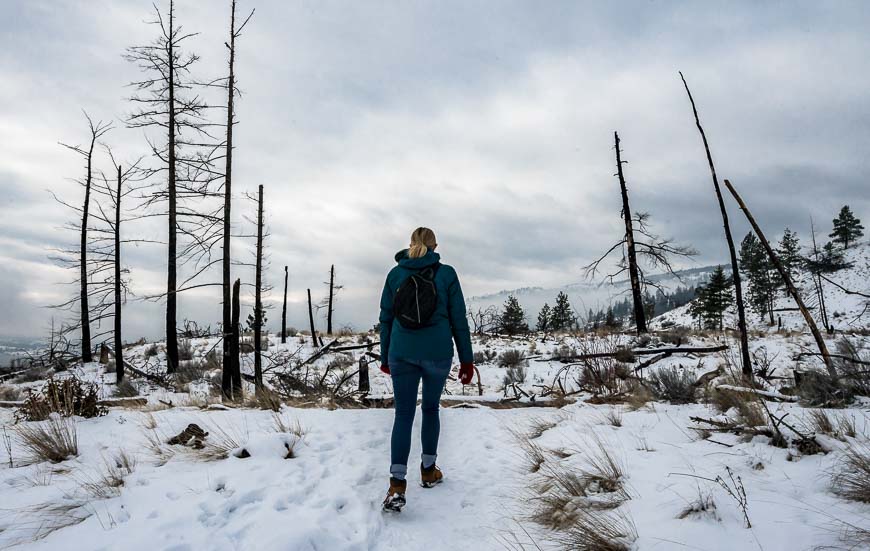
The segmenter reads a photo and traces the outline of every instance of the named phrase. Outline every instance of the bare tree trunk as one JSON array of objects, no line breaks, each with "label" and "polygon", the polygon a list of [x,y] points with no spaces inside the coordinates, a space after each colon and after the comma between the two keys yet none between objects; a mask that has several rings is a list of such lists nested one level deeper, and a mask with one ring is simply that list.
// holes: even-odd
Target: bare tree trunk
[{"label": "bare tree trunk", "polygon": [[368,366],[368,361],[366,356],[364,353],[360,358],[358,364],[358,391],[362,393],[368,393],[370,390],[370,386]]},{"label": "bare tree trunk", "polygon": [[620,147],[620,141],[617,132],[614,132],[618,177],[621,190],[622,204],[622,215],[625,225],[625,236],[628,253],[629,273],[632,290],[634,313],[637,334],[647,333],[646,317],[643,304],[640,280],[638,269],[631,215],[627,190],[623,172]]},{"label": "bare tree trunk", "polygon": [[257,392],[261,391],[263,382],[262,377],[262,345],[261,338],[262,332],[262,303],[261,299],[262,289],[262,268],[263,246],[263,185],[258,185],[258,210],[257,233],[255,280],[254,336],[254,372],[255,384]]},{"label": "bare tree trunk", "polygon": [[117,183],[115,207],[114,250],[114,343],[116,383],[120,383],[124,377],[124,367],[122,341],[121,283],[121,244],[120,237],[122,186],[122,170],[119,164],[117,171]]},{"label": "bare tree trunk", "polygon": [[747,218],[766,251],[771,261],[775,266],[783,280],[790,294],[797,304],[811,331],[827,368],[831,376],[837,378],[837,373],[823,338],[816,324],[805,305],[799,293],[794,285],[788,272],[784,267],[777,256],[745,204],[728,179],[724,179],[724,183],[735,199]]},{"label": "bare tree trunk", "polygon": [[89,209],[92,184],[92,165],[93,149],[98,135],[93,130],[89,149],[87,155],[87,171],[85,183],[85,197],[82,212],[82,222],[80,236],[80,294],[82,349],[82,362],[93,362],[90,324],[90,311],[88,289],[88,267],[87,262]]},{"label": "bare tree trunk", "polygon": [[[828,334],[833,334],[832,327],[829,323],[825,304],[823,287],[821,275],[817,273],[812,275],[812,277],[815,287],[819,304],[820,318]],[[813,260],[818,262],[818,256],[819,254],[815,234],[814,224],[811,218],[811,231],[813,250]]]},{"label": "bare tree trunk", "polygon": [[286,318],[287,316],[287,301],[288,279],[288,267],[285,265],[284,288],[283,298],[282,317],[282,323],[281,340],[282,344],[286,342],[287,330],[286,332],[287,324]]},{"label": "bare tree trunk", "polygon": [[313,310],[310,289],[307,289],[308,301],[308,308],[310,324],[310,328],[312,339],[313,344],[316,348],[318,345],[317,336],[316,336],[314,320]]},{"label": "bare tree trunk", "polygon": [[230,39],[228,44],[229,52],[229,73],[227,83],[227,112],[226,135],[225,177],[224,190],[223,229],[222,288],[223,299],[222,310],[224,370],[233,363],[228,360],[232,350],[228,341],[232,331],[231,296],[231,232],[232,178],[233,131],[234,119],[234,93],[235,79],[234,72],[236,28],[235,23],[236,1],[232,0],[231,5],[231,20]]},{"label": "bare tree trunk", "polygon": [[328,301],[327,324],[327,334],[331,336],[333,332],[332,326],[333,312],[334,284],[334,277],[335,273],[334,264],[332,264],[330,271],[329,294]]},{"label": "bare tree trunk", "polygon": [[[168,77],[168,182],[167,190],[168,196],[168,244],[167,257],[168,261],[167,272],[166,338],[167,373],[174,373],[178,365],[179,358],[177,334],[177,254],[176,179],[176,116],[175,93],[175,67],[174,40],[168,40],[168,46],[169,50],[167,71]],[[170,0],[169,17],[169,36],[173,37],[174,19],[174,2]]]},{"label": "bare tree trunk", "polygon": [[742,287],[737,256],[733,239],[730,228],[727,212],[710,150],[705,133],[701,124],[696,106],[684,76],[679,72],[691,104],[696,124],[703,141],[715,191],[720,208],[727,243],[732,267],[732,278],[734,283],[738,316],[738,327],[740,335],[741,345],[742,373],[746,379],[752,379],[752,366],[749,353],[748,338]]},{"label": "bare tree trunk", "polygon": [[240,335],[240,279],[236,279],[233,287],[232,310],[232,317],[231,322],[232,326],[231,349],[232,368],[231,377],[231,393],[232,399],[238,401],[242,399],[242,387],[240,367],[240,349],[239,345]]}]

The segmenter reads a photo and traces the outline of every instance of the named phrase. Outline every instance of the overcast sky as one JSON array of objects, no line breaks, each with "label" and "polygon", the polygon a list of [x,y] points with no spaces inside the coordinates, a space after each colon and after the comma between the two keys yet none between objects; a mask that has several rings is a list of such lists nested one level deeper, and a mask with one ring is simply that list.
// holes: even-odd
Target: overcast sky
[{"label": "overcast sky", "polygon": [[[619,237],[622,225],[612,143],[614,129],[621,135],[632,207],[652,213],[654,229],[700,250],[695,266],[728,258],[705,157],[677,71],[683,70],[697,100],[720,176],[731,178],[765,228],[777,236],[787,224],[806,238],[811,216],[824,231],[842,204],[850,203],[860,218],[870,218],[867,177],[870,139],[870,5],[866,2],[596,2],[239,0],[239,11],[257,10],[238,46],[237,76],[244,96],[238,101],[234,181],[239,196],[264,184],[270,235],[272,301],[277,303],[284,264],[290,267],[290,323],[302,327],[305,288],[322,297],[330,263],[335,263],[343,290],[336,314],[338,323],[374,324],[383,277],[416,225],[435,229],[444,261],[456,266],[467,296],[526,286],[556,286],[582,280],[581,267]],[[50,198],[49,189],[77,203],[82,192],[68,179],[82,175],[81,161],[56,142],[82,143],[88,138],[81,111],[116,124],[106,140],[123,159],[147,153],[143,131],[123,128],[136,69],[121,57],[126,46],[146,44],[154,37],[151,2],[140,0],[1,0],[0,13],[0,335],[41,335],[53,313],[43,308],[75,291],[62,283],[72,276],[48,260],[48,249],[76,241],[60,227],[71,216]],[[224,72],[229,0],[177,0],[178,21],[198,36],[187,44],[203,57],[194,73],[204,80]],[[164,282],[165,252],[158,244],[124,250],[137,295],[159,291]],[[179,317],[215,325],[220,317],[219,288],[181,296]],[[126,309],[126,339],[162,333],[160,305],[131,301]],[[128,225],[125,236],[165,240],[165,228],[155,220]],[[242,232],[252,206],[239,199],[234,224]],[[738,238],[748,230],[730,201]],[[281,315],[278,308],[268,315],[273,328]]]}]

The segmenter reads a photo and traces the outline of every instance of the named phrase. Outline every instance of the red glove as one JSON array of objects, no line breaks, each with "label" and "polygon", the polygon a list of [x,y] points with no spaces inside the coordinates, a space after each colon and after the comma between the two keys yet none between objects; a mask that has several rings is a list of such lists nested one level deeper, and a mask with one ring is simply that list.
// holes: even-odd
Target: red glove
[{"label": "red glove", "polygon": [[384,373],[389,375],[390,374],[390,370],[387,363],[382,363],[380,367],[380,370]]},{"label": "red glove", "polygon": [[473,363],[469,362],[465,363],[460,363],[459,377],[460,381],[463,385],[469,384],[472,380],[475,371]]}]

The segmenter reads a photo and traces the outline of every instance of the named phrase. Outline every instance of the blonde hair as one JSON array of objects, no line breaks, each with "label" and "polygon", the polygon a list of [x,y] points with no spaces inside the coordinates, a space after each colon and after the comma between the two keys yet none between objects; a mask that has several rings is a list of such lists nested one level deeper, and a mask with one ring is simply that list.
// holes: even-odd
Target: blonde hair
[{"label": "blonde hair", "polygon": [[408,251],[409,258],[420,258],[427,254],[430,249],[434,249],[437,245],[435,234],[431,229],[423,227],[419,227],[412,232],[410,245]]}]

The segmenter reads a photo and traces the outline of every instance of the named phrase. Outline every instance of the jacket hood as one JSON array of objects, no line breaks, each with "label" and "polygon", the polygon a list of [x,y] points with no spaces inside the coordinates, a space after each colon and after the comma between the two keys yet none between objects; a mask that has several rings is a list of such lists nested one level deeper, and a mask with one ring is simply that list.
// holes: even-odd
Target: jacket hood
[{"label": "jacket hood", "polygon": [[410,269],[422,269],[440,262],[440,255],[430,249],[424,257],[417,258],[413,258],[408,257],[408,249],[404,249],[395,254],[395,259],[399,266]]}]

